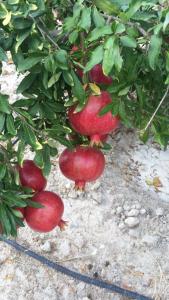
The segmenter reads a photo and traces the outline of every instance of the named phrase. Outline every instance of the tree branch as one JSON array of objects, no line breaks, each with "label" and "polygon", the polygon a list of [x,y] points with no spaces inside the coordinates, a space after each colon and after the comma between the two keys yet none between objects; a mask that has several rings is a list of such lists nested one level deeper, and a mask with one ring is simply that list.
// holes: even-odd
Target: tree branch
[{"label": "tree branch", "polygon": [[61,49],[60,48],[58,45],[53,39],[50,34],[41,27],[35,19],[34,17],[30,16],[32,20],[33,20],[42,36],[45,40],[46,37],[57,49]]},{"label": "tree branch", "polygon": [[[129,21],[125,23],[128,25],[134,27],[136,27],[141,34],[145,37],[149,36],[148,35],[148,33],[141,27],[139,23],[134,23]],[[112,20],[117,21],[121,23],[123,22],[119,17],[113,16],[108,16],[104,14],[104,17],[108,18],[107,19],[107,21],[109,24]]]}]

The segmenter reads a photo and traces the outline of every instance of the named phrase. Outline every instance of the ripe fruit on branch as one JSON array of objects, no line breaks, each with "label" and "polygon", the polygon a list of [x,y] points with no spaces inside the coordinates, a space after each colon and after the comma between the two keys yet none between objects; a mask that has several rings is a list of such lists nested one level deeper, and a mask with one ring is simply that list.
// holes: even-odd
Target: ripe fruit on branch
[{"label": "ripe fruit on branch", "polygon": [[91,141],[91,145],[97,144],[96,145],[102,144],[101,143],[101,136],[102,136],[109,133],[117,128],[119,124],[119,117],[117,116],[113,116],[111,112],[108,112],[102,116],[99,115],[100,111],[106,106],[112,102],[111,98],[108,92],[104,91],[98,96],[91,95],[88,99],[87,103],[83,109],[82,111],[76,113],[75,110],[76,110],[76,106],[71,107],[68,113],[69,120],[73,129],[79,133],[83,135],[91,136],[90,137]]},{"label": "ripe fruit on branch", "polygon": [[59,165],[62,173],[68,178],[74,181],[75,181],[75,188],[77,189],[84,190],[86,181],[87,182],[95,181],[95,180],[100,177],[104,170],[105,164],[105,159],[103,153],[99,150],[94,148],[88,147],[78,146],[73,150],[65,149],[62,153],[59,159]]},{"label": "ripe fruit on branch", "polygon": [[22,186],[30,188],[34,190],[35,191],[39,191],[43,190],[46,186],[47,182],[45,177],[44,177],[41,169],[31,160],[25,160],[22,167],[19,166],[18,168],[19,172],[20,180]]},{"label": "ripe fruit on branch", "polygon": [[90,81],[95,83],[99,85],[101,84],[106,85],[111,85],[112,83],[112,78],[108,76],[104,75],[103,71],[102,66],[101,64],[98,64],[94,66],[89,73],[89,75]]},{"label": "ripe fruit on branch", "polygon": [[62,230],[66,222],[61,219],[64,211],[64,205],[62,199],[56,194],[52,192],[46,191],[42,191],[38,193],[31,199],[36,202],[44,206],[41,208],[26,207],[25,212],[25,218],[28,225],[34,230],[40,232],[48,232],[52,230],[57,226],[59,226]]}]

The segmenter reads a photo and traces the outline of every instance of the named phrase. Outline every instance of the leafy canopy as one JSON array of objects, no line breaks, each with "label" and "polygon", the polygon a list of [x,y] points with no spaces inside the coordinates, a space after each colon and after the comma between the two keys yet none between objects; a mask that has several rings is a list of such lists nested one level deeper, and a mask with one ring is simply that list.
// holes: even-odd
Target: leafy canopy
[{"label": "leafy canopy", "polygon": [[[141,138],[145,143],[149,136],[153,136],[155,141],[165,148],[169,140],[169,111],[168,98],[169,72],[169,12],[168,1],[114,0],[95,0],[91,1],[55,0],[6,0],[0,2],[0,72],[3,64],[8,62],[10,55],[18,72],[24,74],[24,78],[17,89],[19,100],[10,103],[7,90],[5,95],[0,92],[0,220],[5,234],[16,235],[16,224],[22,225],[21,216],[15,207],[28,205],[28,200],[31,196],[30,191],[25,190],[19,186],[18,175],[15,167],[17,162],[22,165],[25,147],[30,146],[31,150],[35,153],[34,160],[43,170],[45,175],[49,174],[51,167],[51,157],[56,155],[58,143],[72,148],[72,144],[66,137],[71,132],[66,115],[67,108],[78,101],[78,110],[82,109],[85,104],[89,91],[83,88],[89,83],[88,73],[94,65],[101,63],[105,74],[113,77],[113,83],[107,88],[112,97],[112,103],[102,113],[110,111],[115,115],[119,114],[125,126],[137,128]],[[83,69],[84,75],[82,81],[78,76],[75,70],[79,67]],[[78,51],[72,51],[73,44],[78,46]],[[159,105],[158,111],[154,112]],[[29,199],[29,204],[33,205]]]}]

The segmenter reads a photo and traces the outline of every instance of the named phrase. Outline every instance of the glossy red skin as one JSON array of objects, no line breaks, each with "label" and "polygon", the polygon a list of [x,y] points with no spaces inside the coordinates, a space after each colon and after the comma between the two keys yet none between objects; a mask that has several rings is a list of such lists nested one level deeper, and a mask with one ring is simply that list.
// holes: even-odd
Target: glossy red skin
[{"label": "glossy red skin", "polygon": [[76,182],[76,183],[81,182],[87,182],[94,181],[98,178],[100,177],[104,170],[105,164],[105,159],[103,153],[99,150],[94,148],[78,146],[73,150],[65,149],[62,153],[59,159],[59,165],[62,173],[68,178]]},{"label": "glossy red skin", "polygon": [[41,232],[49,232],[55,228],[57,225],[58,227],[60,222],[64,211],[64,206],[63,202],[60,197],[56,194],[52,192],[46,191],[42,191],[38,193],[31,200],[39,203],[45,207],[41,208],[26,207],[25,212],[25,217],[26,221],[30,228],[31,228],[36,231]]},{"label": "glossy red skin", "polygon": [[99,136],[107,134],[118,127],[119,125],[119,117],[117,116],[113,116],[111,112],[109,112],[102,116],[99,116],[99,112],[106,106],[110,103],[112,103],[111,97],[110,96],[108,92],[104,91],[98,96],[90,96],[86,105],[83,110],[77,113],[74,113],[76,106],[71,107],[68,113],[69,120],[73,129],[83,135],[86,135],[91,137],[93,135],[99,135]]},{"label": "glossy red skin", "polygon": [[95,83],[99,85],[100,84],[107,85],[111,85],[112,83],[112,78],[108,76],[104,75],[103,71],[102,66],[101,64],[98,64],[94,66],[89,73],[90,81]]},{"label": "glossy red skin", "polygon": [[22,167],[18,167],[19,170],[20,182],[22,186],[30,188],[34,190],[35,191],[39,191],[43,190],[46,186],[47,182],[46,178],[43,175],[42,170],[38,167],[36,165],[32,160],[25,160]]}]

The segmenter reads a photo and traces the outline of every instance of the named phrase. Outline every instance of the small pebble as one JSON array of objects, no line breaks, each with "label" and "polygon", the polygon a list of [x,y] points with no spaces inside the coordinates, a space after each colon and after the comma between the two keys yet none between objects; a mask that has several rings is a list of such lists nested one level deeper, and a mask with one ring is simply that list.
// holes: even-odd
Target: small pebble
[{"label": "small pebble", "polygon": [[118,208],[117,206],[116,212],[118,215],[122,213],[123,209],[120,205]]},{"label": "small pebble", "polygon": [[120,230],[121,228],[121,230],[125,228],[126,227],[124,223],[122,221],[121,224],[120,222],[118,226]]},{"label": "small pebble", "polygon": [[146,209],[142,208],[140,211],[141,216],[142,215],[145,215],[146,213]]},{"label": "small pebble", "polygon": [[51,252],[51,243],[48,241],[47,241],[41,246],[41,250],[48,253],[49,252]]},{"label": "small pebble", "polygon": [[146,234],[142,239],[143,243],[149,246],[155,246],[157,243],[159,239],[159,237],[157,236],[152,236],[148,234]]},{"label": "small pebble", "polygon": [[139,219],[135,217],[128,217],[127,219],[126,217],[125,224],[130,228],[131,228],[135,227],[139,225]]},{"label": "small pebble", "polygon": [[125,211],[129,211],[131,207],[127,205],[123,205],[125,206],[123,207]]},{"label": "small pebble", "polygon": [[130,229],[129,232],[128,232],[131,237],[135,238],[139,238],[140,234],[140,232],[136,229]]},{"label": "small pebble", "polygon": [[157,216],[161,217],[162,216],[164,215],[164,209],[159,207],[160,208],[157,208],[155,212]]},{"label": "small pebble", "polygon": [[134,208],[129,211],[125,212],[125,215],[128,217],[137,217],[139,214],[139,210],[138,210]]}]

